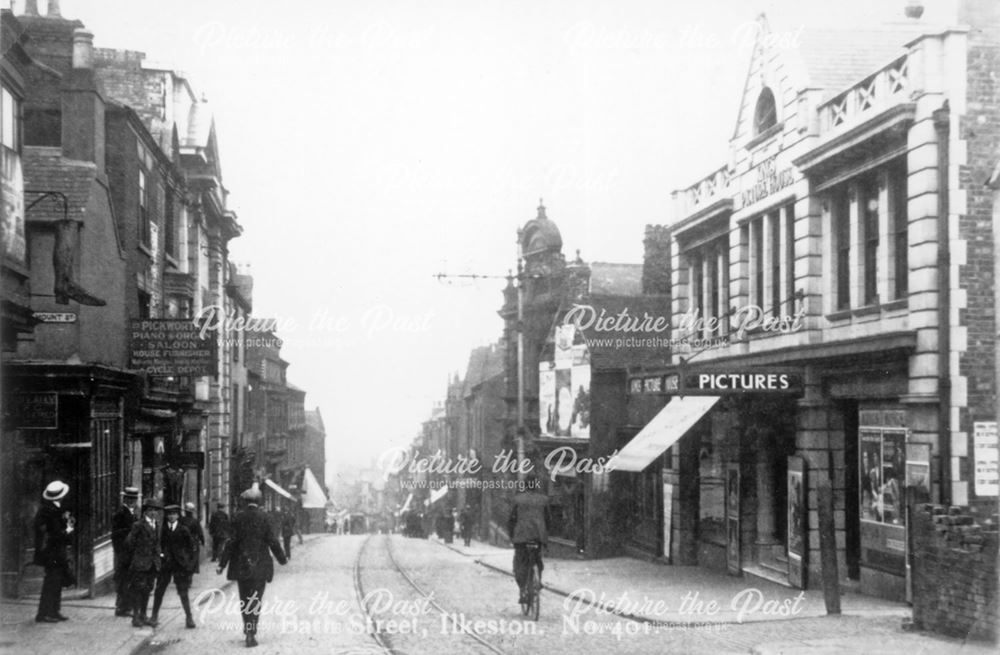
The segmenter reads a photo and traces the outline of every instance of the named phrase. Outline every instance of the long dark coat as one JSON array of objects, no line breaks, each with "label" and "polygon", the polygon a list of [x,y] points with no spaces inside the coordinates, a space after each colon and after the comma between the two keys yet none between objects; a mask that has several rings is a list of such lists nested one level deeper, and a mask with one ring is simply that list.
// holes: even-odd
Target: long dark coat
[{"label": "long dark coat", "polygon": [[169,525],[165,523],[162,527],[160,544],[163,556],[163,568],[167,570],[184,573],[194,573],[197,567],[196,550],[196,543],[189,530],[178,521],[174,530],[170,530]]},{"label": "long dark coat", "polygon": [[159,540],[156,530],[144,519],[139,519],[134,525],[125,542],[125,548],[130,560],[129,570],[133,572],[156,572],[160,570],[161,564],[161,552]]},{"label": "long dark coat", "polygon": [[63,516],[63,510],[49,501],[43,501],[42,505],[36,515],[34,521],[35,541],[34,564],[45,567],[65,567],[68,563],[68,556],[69,536],[66,532],[67,526],[66,520]]},{"label": "long dark coat", "polygon": [[118,509],[112,517],[112,529],[111,536],[114,553],[121,553],[124,548],[125,541],[138,517],[138,510],[132,512],[128,507],[123,504]]},{"label": "long dark coat", "polygon": [[252,580],[270,582],[273,578],[273,561],[270,553],[283,565],[287,561],[281,544],[276,537],[269,517],[255,507],[250,507],[236,514],[231,527],[231,538],[227,541],[219,562],[220,569],[228,565],[227,580]]}]

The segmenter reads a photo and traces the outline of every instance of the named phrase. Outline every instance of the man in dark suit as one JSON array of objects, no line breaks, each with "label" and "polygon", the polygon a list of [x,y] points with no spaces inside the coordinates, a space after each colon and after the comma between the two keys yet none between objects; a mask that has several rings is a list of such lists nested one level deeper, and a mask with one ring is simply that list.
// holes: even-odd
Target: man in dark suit
[{"label": "man in dark suit", "polygon": [[212,561],[216,561],[219,557],[225,542],[228,539],[230,530],[230,516],[226,513],[224,504],[219,503],[216,507],[216,511],[212,513],[209,522],[209,534],[212,540]]},{"label": "man in dark suit", "polygon": [[157,514],[160,508],[157,502],[151,500],[143,503],[143,518],[135,523],[125,542],[125,549],[129,560],[128,573],[128,587],[131,598],[132,618],[132,626],[156,625],[148,619],[146,614],[150,592],[161,566],[162,555],[157,530]]},{"label": "man in dark suit", "polygon": [[267,583],[273,579],[273,561],[270,553],[284,566],[287,560],[267,515],[258,509],[261,498],[261,493],[256,483],[253,487],[240,495],[247,507],[237,514],[233,521],[231,537],[224,547],[217,570],[220,575],[228,564],[227,579],[237,581],[247,648],[257,646],[256,635],[258,618],[261,610],[262,596]]},{"label": "man in dark suit", "polygon": [[69,493],[69,486],[58,480],[49,484],[42,494],[43,500],[34,520],[35,542],[34,564],[44,567],[45,573],[35,621],[41,623],[53,623],[68,620],[61,613],[61,593],[68,576],[71,576],[68,557],[69,537],[74,528],[71,516],[61,508],[62,499]]},{"label": "man in dark suit", "polygon": [[114,558],[114,578],[116,595],[115,610],[116,616],[131,616],[126,585],[128,564],[125,547],[125,541],[137,519],[136,505],[139,493],[137,487],[126,487],[122,494],[122,502],[118,509],[112,517],[112,530],[111,534]]},{"label": "man in dark suit", "polygon": [[190,532],[180,521],[180,507],[176,505],[167,505],[164,510],[166,520],[162,528],[160,542],[163,559],[156,582],[152,614],[150,623],[154,625],[158,624],[158,614],[165,593],[172,579],[173,580],[186,616],[186,628],[195,628],[188,593],[196,566],[196,543]]},{"label": "man in dark suit", "polygon": [[200,547],[206,543],[203,529],[196,515],[196,508],[194,503],[189,502],[184,505],[184,515],[179,518],[180,524],[187,528],[191,535],[195,543],[195,566],[194,573],[200,573]]}]

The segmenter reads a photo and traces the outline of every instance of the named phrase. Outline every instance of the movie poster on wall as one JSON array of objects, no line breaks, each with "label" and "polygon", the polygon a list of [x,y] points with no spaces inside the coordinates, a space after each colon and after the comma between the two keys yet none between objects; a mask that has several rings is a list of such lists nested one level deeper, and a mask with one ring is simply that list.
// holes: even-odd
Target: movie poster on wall
[{"label": "movie poster on wall", "polygon": [[573,397],[570,430],[571,436],[577,438],[588,438],[590,422],[590,381],[591,373],[589,364],[575,365],[571,370],[571,381]]},{"label": "movie poster on wall", "polygon": [[561,369],[557,368],[555,372],[556,404],[556,436],[569,436],[573,417],[572,368]]},{"label": "movie poster on wall", "polygon": [[556,430],[556,392],[555,371],[554,362],[540,362],[539,367],[539,429],[542,434],[554,434]]}]

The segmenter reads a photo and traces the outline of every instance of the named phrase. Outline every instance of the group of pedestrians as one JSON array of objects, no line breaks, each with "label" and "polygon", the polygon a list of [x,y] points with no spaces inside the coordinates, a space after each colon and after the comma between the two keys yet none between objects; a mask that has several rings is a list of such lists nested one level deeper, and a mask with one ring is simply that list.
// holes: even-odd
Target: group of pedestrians
[{"label": "group of pedestrians", "polygon": [[[133,486],[123,490],[121,504],[112,517],[112,544],[114,556],[115,616],[131,617],[133,627],[156,626],[167,588],[174,583],[185,615],[185,628],[195,629],[189,596],[193,576],[199,572],[200,550],[206,541],[194,504],[161,506],[156,500],[145,500],[139,508],[139,490]],[[257,625],[264,589],[273,577],[272,553],[281,565],[285,565],[295,524],[290,524],[284,549],[267,515],[259,509],[261,493],[256,484],[240,496],[245,506],[231,521],[222,504],[218,505],[210,520],[209,533],[212,540],[212,561],[218,561],[217,575],[227,569],[227,579],[237,582],[246,647],[256,646]],[[69,552],[76,521],[62,505],[71,489],[63,481],[53,481],[43,490],[41,506],[34,519],[35,543],[34,564],[44,567],[45,573],[36,619],[40,623],[55,623],[68,620],[61,612],[61,589],[76,584]],[[151,593],[153,597],[152,613],[146,616]]]},{"label": "group of pedestrians", "polygon": [[[139,492],[135,487],[127,487],[122,494],[122,505],[112,518],[112,542],[114,551],[116,598],[116,616],[131,617],[133,627],[156,626],[165,593],[170,584],[174,584],[185,613],[185,627],[191,629],[195,627],[188,594],[194,575],[199,571],[200,549],[205,543],[204,533],[195,515],[196,509],[192,502],[186,504],[183,517],[180,505],[170,504],[163,507],[154,500],[143,501],[140,518],[135,515]],[[147,616],[149,597],[152,592],[153,598],[152,614]],[[162,510],[165,521],[160,525],[159,514]]]}]

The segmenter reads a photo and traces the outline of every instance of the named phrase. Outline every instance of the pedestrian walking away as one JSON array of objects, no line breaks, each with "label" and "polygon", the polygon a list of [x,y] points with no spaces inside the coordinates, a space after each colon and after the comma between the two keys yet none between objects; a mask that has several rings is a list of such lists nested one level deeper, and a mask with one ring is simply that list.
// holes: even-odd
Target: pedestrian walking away
[{"label": "pedestrian walking away", "polygon": [[190,532],[179,520],[181,511],[179,505],[167,505],[164,510],[166,520],[161,533],[160,543],[162,556],[161,568],[157,577],[152,614],[150,623],[154,625],[158,624],[158,615],[166,590],[173,580],[186,618],[186,628],[195,628],[188,594],[197,563],[196,557],[197,547],[195,539]]},{"label": "pedestrian walking away", "polygon": [[280,527],[286,559],[291,559],[291,539],[294,533],[295,529],[294,525],[295,521],[292,511],[286,508],[282,512],[280,516]]},{"label": "pedestrian walking away", "polygon": [[[525,603],[525,587],[532,562],[532,557],[528,546],[533,543],[547,546],[547,530],[550,522],[548,498],[541,490],[541,484],[538,476],[529,476],[525,481],[524,487],[514,497],[514,504],[508,522],[508,533],[514,546],[513,571],[519,590],[519,603]],[[539,571],[544,569],[540,552],[538,552]]]},{"label": "pedestrian walking away", "polygon": [[70,536],[74,530],[74,521],[69,513],[62,509],[62,502],[69,492],[69,486],[61,481],[57,480],[50,483],[43,492],[41,505],[34,519],[35,543],[34,563],[44,568],[44,578],[35,621],[41,623],[53,623],[68,620],[61,612],[61,595],[63,587],[75,584],[74,574],[71,570],[68,551]]},{"label": "pedestrian walking away", "polygon": [[240,495],[247,507],[237,514],[233,521],[231,535],[222,552],[217,571],[220,575],[228,565],[227,579],[237,581],[246,647],[253,647],[257,645],[256,635],[263,594],[267,583],[273,579],[274,566],[271,553],[282,566],[287,562],[282,546],[275,535],[270,520],[259,508],[261,493],[255,482],[253,487]]},{"label": "pedestrian walking away", "polygon": [[459,517],[460,529],[464,544],[468,548],[471,544],[472,532],[473,528],[472,513],[469,507],[465,506],[462,510]]},{"label": "pedestrian walking away", "polygon": [[216,506],[216,511],[212,513],[209,523],[209,534],[212,541],[212,554],[211,561],[217,561],[219,557],[225,542],[228,538],[231,525],[229,516],[225,509],[225,504],[219,503]]},{"label": "pedestrian walking away", "polygon": [[200,548],[206,544],[205,536],[201,524],[196,515],[196,508],[195,504],[191,502],[187,502],[184,506],[184,515],[180,517],[179,522],[190,532],[195,544],[195,566],[194,573],[200,573]]},{"label": "pedestrian walking away", "polygon": [[147,618],[147,612],[149,597],[161,566],[162,555],[157,529],[157,519],[160,506],[156,501],[149,500],[143,503],[143,518],[134,524],[125,542],[126,557],[129,559],[127,588],[129,593],[133,627],[141,627],[147,625],[155,626],[154,622]]},{"label": "pedestrian walking away", "polygon": [[137,519],[137,503],[140,491],[135,487],[126,487],[122,493],[122,503],[112,517],[112,539],[114,570],[114,580],[116,596],[115,605],[115,615],[122,617],[132,616],[127,589],[128,561],[125,545],[125,541]]}]

